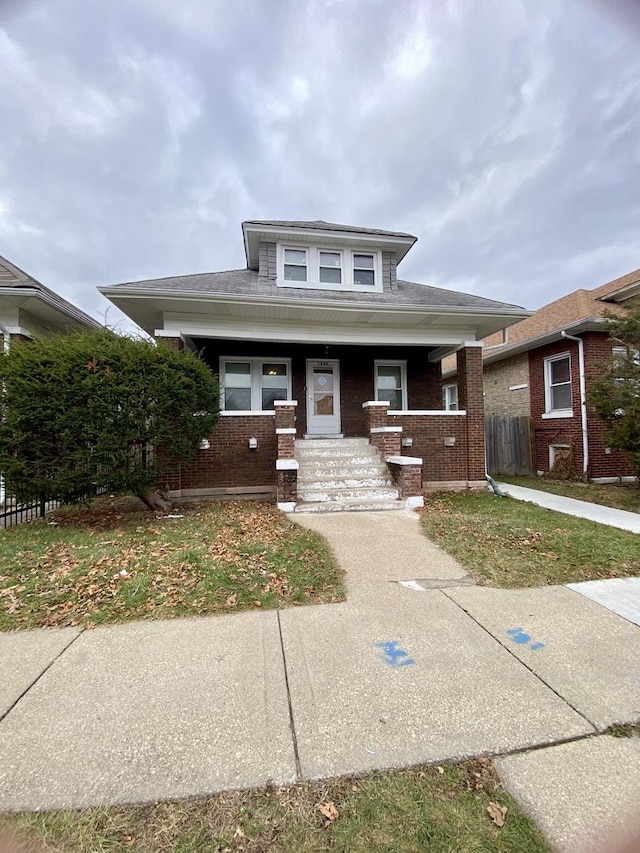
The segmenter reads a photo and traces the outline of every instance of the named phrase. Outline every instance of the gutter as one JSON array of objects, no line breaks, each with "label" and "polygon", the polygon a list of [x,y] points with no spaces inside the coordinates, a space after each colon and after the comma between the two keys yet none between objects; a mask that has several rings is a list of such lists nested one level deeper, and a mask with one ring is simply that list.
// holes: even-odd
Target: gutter
[{"label": "gutter", "polygon": [[589,462],[588,428],[587,415],[586,384],[584,350],[584,345],[583,340],[579,337],[568,334],[565,330],[561,330],[561,336],[566,339],[577,342],[578,346],[579,364],[579,377],[580,399],[581,421],[582,440],[583,450],[583,478],[586,482],[588,478]]}]

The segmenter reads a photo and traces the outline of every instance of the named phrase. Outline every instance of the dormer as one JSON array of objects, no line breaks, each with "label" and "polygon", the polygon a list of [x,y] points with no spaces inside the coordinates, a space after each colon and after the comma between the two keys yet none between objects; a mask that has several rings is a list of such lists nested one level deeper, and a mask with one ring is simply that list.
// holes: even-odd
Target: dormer
[{"label": "dormer", "polygon": [[278,287],[302,290],[327,290],[369,293],[379,293],[396,289],[396,266],[417,240],[409,234],[348,226],[320,221],[247,221],[242,224],[248,268],[257,270],[262,283],[270,282]]}]

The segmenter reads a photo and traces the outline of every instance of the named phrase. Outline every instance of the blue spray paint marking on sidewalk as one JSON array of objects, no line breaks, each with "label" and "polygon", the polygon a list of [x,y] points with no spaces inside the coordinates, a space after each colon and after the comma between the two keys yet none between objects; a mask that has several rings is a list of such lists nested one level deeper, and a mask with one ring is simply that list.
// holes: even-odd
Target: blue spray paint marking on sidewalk
[{"label": "blue spray paint marking on sidewalk", "polygon": [[398,648],[398,641],[388,641],[384,642],[379,642],[374,645],[382,650],[381,659],[391,666],[395,667],[410,666],[415,664],[414,659],[410,658],[407,651]]},{"label": "blue spray paint marking on sidewalk", "polygon": [[529,645],[530,650],[535,651],[545,648],[545,644],[543,642],[533,641],[530,635],[525,632],[521,627],[518,627],[505,630],[507,634],[513,642],[519,645]]}]

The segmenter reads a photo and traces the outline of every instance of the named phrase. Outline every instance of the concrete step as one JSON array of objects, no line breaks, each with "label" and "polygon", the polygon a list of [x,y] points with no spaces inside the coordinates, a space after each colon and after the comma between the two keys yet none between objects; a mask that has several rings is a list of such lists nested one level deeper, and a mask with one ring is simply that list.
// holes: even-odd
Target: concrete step
[{"label": "concrete step", "polygon": [[295,441],[296,449],[301,448],[310,448],[337,446],[342,447],[351,446],[349,447],[369,446],[369,439],[357,437],[355,438],[329,439],[299,439]]},{"label": "concrete step", "polygon": [[399,496],[397,488],[329,488],[315,489],[299,486],[297,494],[298,502],[341,502],[364,499],[371,501],[389,501],[397,500]]},{"label": "concrete step", "polygon": [[313,490],[353,489],[372,488],[378,489],[383,488],[393,488],[393,481],[389,475],[383,476],[354,477],[346,476],[342,477],[328,476],[312,477],[306,476],[302,477],[299,472],[298,481],[298,490],[306,491]]},{"label": "concrete step", "polygon": [[404,500],[371,501],[365,498],[340,502],[327,501],[298,503],[294,511],[296,513],[318,513],[351,511],[378,511],[401,510],[406,509]]},{"label": "concrete step", "polygon": [[346,476],[371,476],[382,475],[388,471],[386,463],[382,462],[379,457],[362,462],[359,457],[354,460],[346,457],[340,457],[336,459],[325,458],[298,459],[300,471],[310,472],[317,471],[320,475],[325,474],[338,477],[338,472],[344,471]]},{"label": "concrete step", "polygon": [[301,465],[299,469],[298,478],[298,482],[306,483],[311,481],[332,480],[349,480],[362,478],[366,479],[373,478],[384,478],[389,479],[389,472],[386,466],[338,466],[326,468],[319,466],[315,466],[307,468]]},{"label": "concrete step", "polygon": [[366,461],[372,460],[379,461],[380,457],[376,448],[370,446],[350,447],[342,447],[324,448],[320,447],[314,448],[295,449],[295,458],[300,461],[318,459],[358,459]]}]

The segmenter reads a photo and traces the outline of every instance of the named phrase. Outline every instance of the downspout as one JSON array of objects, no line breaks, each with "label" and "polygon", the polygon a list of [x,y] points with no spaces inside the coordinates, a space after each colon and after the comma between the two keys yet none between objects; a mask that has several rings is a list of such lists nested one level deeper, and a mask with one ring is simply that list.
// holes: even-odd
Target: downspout
[{"label": "downspout", "polygon": [[574,341],[578,343],[579,369],[579,378],[580,400],[583,455],[583,480],[588,481],[589,459],[588,430],[587,417],[586,384],[583,340],[579,337],[570,335],[563,329],[560,334],[565,339]]}]

